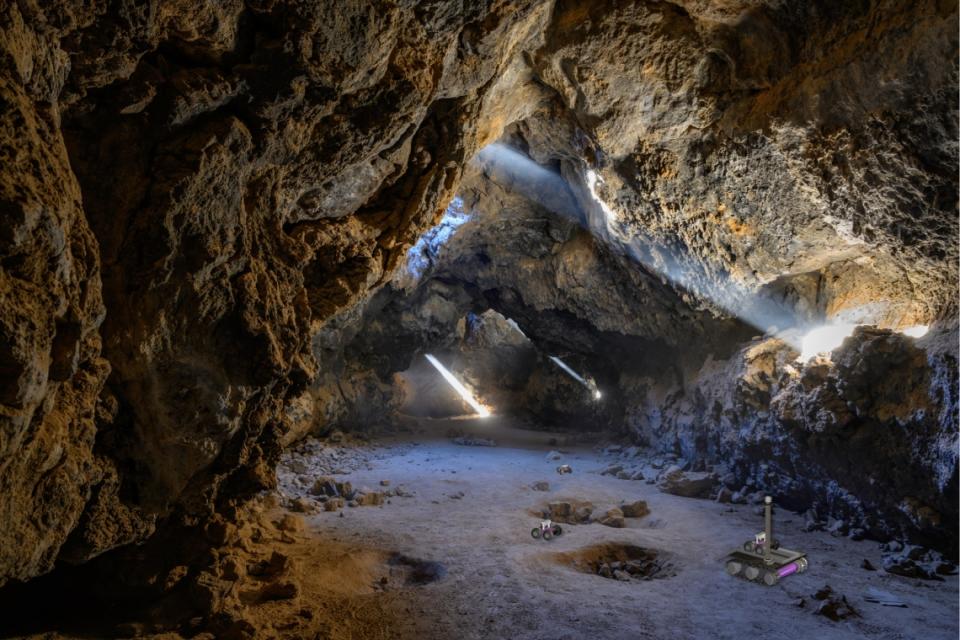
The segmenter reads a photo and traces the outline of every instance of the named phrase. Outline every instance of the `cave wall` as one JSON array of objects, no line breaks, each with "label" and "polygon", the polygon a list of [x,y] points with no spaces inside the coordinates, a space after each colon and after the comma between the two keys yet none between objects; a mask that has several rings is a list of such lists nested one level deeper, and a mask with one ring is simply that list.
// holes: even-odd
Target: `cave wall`
[{"label": "cave wall", "polygon": [[3,406],[0,451],[0,581],[26,579],[50,570],[57,558],[77,563],[118,545],[144,540],[159,520],[195,523],[219,504],[273,483],[272,468],[289,421],[283,404],[318,374],[311,337],[331,316],[350,308],[385,281],[419,233],[435,220],[452,196],[465,160],[497,124],[482,112],[518,50],[535,46],[551,5],[531,2],[438,3],[179,2],[175,0],[134,4],[106,2],[7,3],[0,15],[3,174],[2,335]]}]

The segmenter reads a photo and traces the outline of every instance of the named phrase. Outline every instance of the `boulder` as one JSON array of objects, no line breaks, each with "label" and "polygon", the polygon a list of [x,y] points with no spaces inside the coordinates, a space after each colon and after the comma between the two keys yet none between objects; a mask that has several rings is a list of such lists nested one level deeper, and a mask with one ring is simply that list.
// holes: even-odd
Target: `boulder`
[{"label": "boulder", "polygon": [[300,532],[304,530],[305,526],[304,519],[300,516],[292,514],[285,514],[277,524],[277,528],[282,531],[293,532]]},{"label": "boulder", "polygon": [[337,482],[332,477],[324,476],[316,479],[310,491],[313,495],[322,496],[328,496],[335,497],[340,495],[339,491],[337,487]]},{"label": "boulder", "polygon": [[708,472],[683,471],[680,467],[673,465],[661,477],[658,487],[663,492],[684,497],[697,498],[708,498],[711,493],[716,482],[715,474]]},{"label": "boulder", "polygon": [[836,593],[828,584],[812,595],[814,599],[821,602],[816,608],[815,613],[834,621],[838,621],[853,617],[860,617],[859,613],[850,605],[844,595]]},{"label": "boulder", "polygon": [[650,510],[646,502],[642,500],[637,500],[631,503],[625,503],[620,505],[620,509],[624,517],[631,518],[639,518],[649,514]]},{"label": "boulder", "polygon": [[723,486],[718,490],[716,498],[716,502],[725,504],[730,503],[733,493],[729,488]]},{"label": "boulder", "polygon": [[356,502],[358,506],[378,506],[383,504],[385,498],[383,492],[368,492],[357,495]]},{"label": "boulder", "polygon": [[594,520],[597,522],[608,527],[619,528],[624,528],[625,526],[624,512],[619,508],[611,508],[602,515]]},{"label": "boulder", "polygon": [[579,524],[589,522],[593,509],[592,503],[584,501],[554,501],[547,504],[546,508],[543,512],[544,517],[557,522],[573,524]]}]

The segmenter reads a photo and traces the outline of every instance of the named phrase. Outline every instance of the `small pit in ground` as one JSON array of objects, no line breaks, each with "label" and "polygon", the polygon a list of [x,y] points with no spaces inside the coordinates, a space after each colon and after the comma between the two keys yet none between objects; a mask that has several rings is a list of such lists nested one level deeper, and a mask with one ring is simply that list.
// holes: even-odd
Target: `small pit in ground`
[{"label": "small pit in ground", "polygon": [[387,560],[385,566],[387,573],[380,577],[378,584],[380,589],[390,589],[408,586],[422,586],[441,579],[446,575],[446,567],[441,563],[413,558],[394,552]]},{"label": "small pit in ground", "polygon": [[677,572],[677,566],[668,553],[653,549],[633,545],[614,543],[603,543],[575,551],[552,554],[554,562],[563,566],[571,567],[580,572],[596,575],[625,582],[667,578],[675,576]]}]

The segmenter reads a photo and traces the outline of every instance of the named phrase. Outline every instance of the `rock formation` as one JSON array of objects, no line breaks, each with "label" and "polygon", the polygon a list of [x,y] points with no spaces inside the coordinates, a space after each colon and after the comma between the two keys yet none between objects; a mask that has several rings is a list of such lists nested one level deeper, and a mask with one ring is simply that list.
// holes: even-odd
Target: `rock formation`
[{"label": "rock formation", "polygon": [[[899,527],[955,552],[957,464],[956,334],[957,231],[956,2],[620,2],[492,0],[461,3],[158,0],[141,4],[9,2],[0,13],[0,373],[0,582],[31,579],[54,568],[185,528],[205,531],[238,501],[271,484],[278,454],[297,434],[338,421],[372,396],[371,412],[385,416],[398,402],[390,379],[431,343],[454,348],[458,321],[491,309],[516,322],[532,344],[531,376],[543,375],[542,390],[562,379],[543,357],[562,352],[593,375],[611,398],[600,419],[651,445],[728,467],[730,484],[752,482],[887,534]],[[747,341],[792,320],[808,322],[842,319],[866,325],[833,354],[833,365],[791,365],[795,344]],[[443,216],[456,193],[473,216],[416,279],[405,273],[409,248]],[[441,299],[450,305],[429,318],[379,329],[374,322]],[[932,336],[917,344],[894,331],[915,324],[933,325]],[[550,392],[537,406],[573,416]]]}]

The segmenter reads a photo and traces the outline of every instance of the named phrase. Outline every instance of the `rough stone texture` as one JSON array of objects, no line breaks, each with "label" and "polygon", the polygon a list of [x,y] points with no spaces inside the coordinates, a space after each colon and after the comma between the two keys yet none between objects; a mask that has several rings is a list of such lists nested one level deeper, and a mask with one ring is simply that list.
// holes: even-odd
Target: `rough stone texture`
[{"label": "rough stone texture", "polygon": [[185,3],[172,0],[134,7],[66,2],[13,4],[0,17],[0,89],[3,93],[3,338],[0,350],[3,384],[0,582],[47,572],[58,554],[77,562],[117,545],[142,540],[157,517],[204,515],[220,501],[268,485],[286,422],[282,407],[317,374],[310,336],[337,312],[353,307],[389,276],[413,240],[446,208],[466,159],[500,128],[485,109],[500,110],[496,88],[521,49],[534,48],[551,6],[529,2],[495,2],[466,5],[265,2]]},{"label": "rough stone texture", "polygon": [[[542,353],[566,353],[610,392],[610,410],[640,440],[702,460],[730,460],[741,479],[839,514],[846,510],[880,531],[895,525],[956,550],[956,352],[881,332],[863,332],[835,355],[833,368],[815,363],[790,374],[787,349],[740,347],[757,327],[849,317],[890,330],[926,322],[955,335],[957,263],[956,3],[931,0],[852,3],[497,1],[471,3],[250,1],[113,4],[21,1],[0,10],[0,300],[0,582],[43,574],[59,558],[74,563],[177,525],[199,525],[212,511],[273,482],[272,468],[283,444],[374,397],[379,409],[396,397],[382,371],[403,371],[422,342],[413,339],[386,364],[358,361],[343,350],[361,330],[369,300],[406,260],[407,250],[442,214],[458,189],[471,210],[497,210],[426,281],[446,280],[460,303],[513,318]],[[485,156],[461,186],[468,161],[481,147],[500,138],[535,161],[506,172]]]},{"label": "rough stone texture", "polygon": [[906,535],[945,550],[956,547],[958,444],[956,334],[933,334],[919,341],[886,330],[860,328],[826,359],[813,360],[805,366],[793,361],[794,351],[776,339],[752,343],[728,361],[709,363],[682,388],[649,392],[660,397],[657,413],[636,412],[634,426],[640,438],[678,452],[687,460],[723,464],[729,474],[722,478],[730,489],[773,493],[779,504],[802,510],[814,505],[821,516],[832,514],[852,528],[863,528],[877,538]]},{"label": "rough stone texture", "polygon": [[[941,62],[956,53],[955,4],[930,2],[851,5],[757,5],[727,12],[698,3],[672,4],[560,2],[546,30],[545,45],[530,55],[533,76],[554,93],[537,94],[537,107],[504,131],[503,144],[482,151],[460,185],[462,208],[471,218],[418,260],[416,270],[400,273],[358,335],[395,348],[347,352],[366,367],[377,361],[381,377],[409,366],[412,354],[455,337],[453,325],[465,311],[491,308],[514,320],[542,354],[567,353],[577,369],[594,372],[607,394],[606,409],[640,442],[683,457],[690,464],[722,464],[721,474],[740,497],[774,491],[784,503],[878,537],[909,534],[944,548],[955,546],[957,417],[955,344],[940,344],[956,330],[957,224],[956,69]],[[797,332],[828,321],[880,326],[881,331],[862,331],[828,363],[795,364]],[[919,343],[888,330],[931,323],[935,331]],[[795,329],[782,340],[745,341],[771,327]],[[410,318],[402,333],[376,318]],[[564,389],[538,384],[547,399],[568,396]],[[433,324],[438,294],[447,320]],[[549,407],[528,393],[526,406]],[[567,405],[562,412],[568,423],[578,409]]]},{"label": "rough stone texture", "polygon": [[705,472],[685,472],[677,466],[672,466],[661,475],[658,486],[661,491],[675,495],[692,498],[705,498],[709,496],[716,482],[716,478],[713,474]]}]

